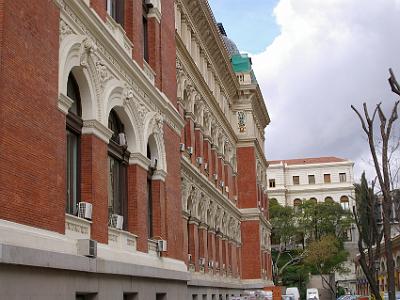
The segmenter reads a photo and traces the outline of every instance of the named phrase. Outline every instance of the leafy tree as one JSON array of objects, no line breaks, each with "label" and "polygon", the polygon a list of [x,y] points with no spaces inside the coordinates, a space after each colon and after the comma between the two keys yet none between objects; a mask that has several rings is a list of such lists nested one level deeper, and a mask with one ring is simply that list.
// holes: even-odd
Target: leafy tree
[{"label": "leafy tree", "polygon": [[345,261],[346,262],[348,254],[346,250],[344,249],[343,242],[338,239],[335,235],[326,235],[328,236],[323,236],[319,239],[312,242],[307,246],[307,254],[304,260],[305,265],[309,266],[314,274],[320,275],[325,287],[331,292],[334,297],[336,294],[336,290],[326,278],[324,275],[326,274],[339,273],[345,273],[350,271],[344,265]]},{"label": "leafy tree", "polygon": [[348,210],[343,209],[341,205],[333,201],[319,202],[311,200],[307,200],[302,203],[301,210],[297,213],[297,217],[300,229],[301,229],[305,239],[305,244],[317,240],[319,240],[323,237],[329,235],[335,235],[341,240],[346,239],[346,234],[348,229],[354,221],[353,220],[351,212]]}]

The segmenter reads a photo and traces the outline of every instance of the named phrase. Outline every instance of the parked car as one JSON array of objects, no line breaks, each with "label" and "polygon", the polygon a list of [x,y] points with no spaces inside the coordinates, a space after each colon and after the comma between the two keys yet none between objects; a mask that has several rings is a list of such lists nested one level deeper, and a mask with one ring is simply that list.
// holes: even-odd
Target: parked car
[{"label": "parked car", "polygon": [[300,295],[299,291],[297,287],[288,287],[286,290],[286,295],[291,295],[293,296],[293,300],[300,300]]},{"label": "parked car", "polygon": [[318,289],[314,288],[308,288],[306,292],[306,300],[319,300],[319,294]]}]

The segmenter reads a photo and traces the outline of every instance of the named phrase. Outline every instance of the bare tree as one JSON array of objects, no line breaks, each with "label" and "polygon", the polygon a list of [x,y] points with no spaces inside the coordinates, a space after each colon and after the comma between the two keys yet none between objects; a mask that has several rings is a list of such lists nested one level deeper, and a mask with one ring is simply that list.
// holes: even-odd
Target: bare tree
[{"label": "bare tree", "polygon": [[[352,105],[351,107],[359,117],[361,124],[363,130],[367,136],[370,150],[372,157],[379,185],[381,189],[383,199],[382,203],[383,211],[383,230],[385,243],[384,247],[387,265],[388,291],[389,300],[395,300],[395,287],[394,266],[394,262],[392,254],[391,227],[391,214],[393,206],[391,191],[390,168],[389,166],[388,147],[394,122],[398,119],[398,115],[397,110],[399,101],[396,101],[390,115],[389,121],[386,117],[381,107],[381,103],[377,104],[372,114],[371,118],[366,103],[363,103],[363,110],[364,116]],[[374,122],[377,114],[379,118],[380,137],[382,141],[382,152],[379,159],[376,146],[374,132]],[[400,95],[400,87],[391,69],[390,71],[389,83],[393,92],[398,95]]]}]

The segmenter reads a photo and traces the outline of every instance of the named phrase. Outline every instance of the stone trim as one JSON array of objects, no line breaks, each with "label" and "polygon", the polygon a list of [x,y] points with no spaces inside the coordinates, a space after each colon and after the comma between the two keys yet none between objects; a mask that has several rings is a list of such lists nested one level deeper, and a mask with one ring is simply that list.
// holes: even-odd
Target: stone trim
[{"label": "stone trim", "polygon": [[136,164],[142,168],[147,171],[149,168],[151,161],[151,160],[146,157],[141,153],[131,153],[129,160],[129,165],[133,165]]},{"label": "stone trim", "polygon": [[83,123],[82,134],[92,134],[94,135],[103,141],[108,144],[110,139],[112,136],[113,132],[98,121],[96,120],[84,120]]},{"label": "stone trim", "polygon": [[58,109],[66,115],[68,114],[68,112],[74,101],[70,98],[62,93],[60,93],[58,99],[58,101],[57,106],[58,104]]}]

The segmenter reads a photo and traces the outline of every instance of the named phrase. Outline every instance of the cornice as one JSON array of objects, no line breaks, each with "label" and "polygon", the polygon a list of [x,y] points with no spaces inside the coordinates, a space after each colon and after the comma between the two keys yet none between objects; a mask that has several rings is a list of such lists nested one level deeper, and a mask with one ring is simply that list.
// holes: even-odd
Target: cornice
[{"label": "cornice", "polygon": [[82,134],[92,134],[94,135],[103,141],[108,144],[111,137],[112,137],[113,133],[110,129],[106,127],[101,123],[97,120],[83,120]]},{"label": "cornice", "polygon": [[216,119],[221,125],[224,130],[229,136],[232,143],[236,143],[238,139],[236,134],[233,129],[231,124],[224,113],[221,109],[217,101],[211,91],[208,85],[205,81],[197,66],[193,60],[178,34],[176,34],[177,59],[181,62],[186,72],[188,77],[193,81],[199,93],[201,93],[203,97],[207,104],[214,113]]},{"label": "cornice", "polygon": [[239,83],[231,66],[230,59],[224,43],[217,28],[215,20],[207,1],[178,0],[193,30],[203,45],[203,50],[208,57],[208,60],[216,71],[216,73],[220,81],[226,83],[227,96],[231,97],[235,96],[239,87]]},{"label": "cornice", "polygon": [[323,193],[337,191],[354,191],[355,189],[353,185],[330,187],[326,187],[321,185],[319,186],[305,185],[301,185],[305,188],[300,189],[300,185],[299,188],[296,184],[296,188],[292,188],[293,186],[292,184],[291,186],[287,186],[287,194],[291,194],[313,192],[319,192]]},{"label": "cornice", "polygon": [[61,17],[66,19],[71,23],[73,23],[78,32],[89,37],[95,42],[99,52],[102,53],[103,57],[113,69],[113,71],[139,94],[143,101],[152,106],[152,109],[164,115],[166,122],[179,136],[184,125],[184,121],[177,110],[167,96],[153,85],[147,77],[144,71],[126,52],[118,43],[114,37],[107,28],[103,20],[90,8],[82,1],[68,0],[54,0],[60,8],[61,13]]}]

